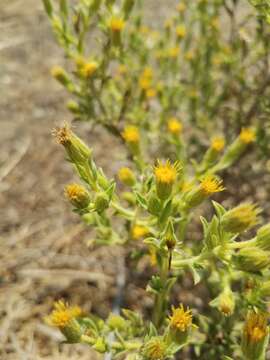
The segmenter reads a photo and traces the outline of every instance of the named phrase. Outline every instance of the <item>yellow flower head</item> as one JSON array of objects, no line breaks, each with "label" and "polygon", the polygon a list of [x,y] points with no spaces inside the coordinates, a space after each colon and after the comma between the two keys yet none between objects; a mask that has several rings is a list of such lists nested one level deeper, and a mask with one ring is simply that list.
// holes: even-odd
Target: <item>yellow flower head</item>
[{"label": "yellow flower head", "polygon": [[82,196],[84,195],[86,191],[85,191],[84,187],[78,184],[74,183],[75,184],[70,184],[66,186],[65,190],[65,194],[68,199],[73,200],[77,200]]},{"label": "yellow flower head", "polygon": [[210,176],[206,176],[201,182],[200,187],[204,194],[209,195],[213,194],[213,193],[222,191],[225,189],[222,185],[222,180],[218,179],[215,177],[211,175]]},{"label": "yellow flower head", "polygon": [[143,72],[142,76],[143,78],[152,79],[153,77],[153,69],[150,67],[146,67]]},{"label": "yellow flower head", "polygon": [[124,140],[128,143],[132,144],[136,144],[139,143],[140,137],[139,131],[137,127],[132,125],[130,125],[126,127],[122,133],[122,136]]},{"label": "yellow flower head", "polygon": [[221,152],[224,148],[225,144],[225,141],[223,137],[219,136],[215,137],[214,137],[211,142],[211,148],[217,152]]},{"label": "yellow flower head", "polygon": [[170,120],[169,118],[168,125],[168,129],[171,134],[175,135],[179,135],[182,131],[183,126],[181,122],[177,119],[175,118],[171,118]]},{"label": "yellow flower head", "polygon": [[141,76],[139,79],[139,84],[141,89],[143,90],[147,90],[151,88],[151,79],[147,77]]},{"label": "yellow flower head", "polygon": [[178,37],[178,38],[182,38],[185,37],[186,33],[186,29],[185,25],[178,25],[176,29],[176,33]]},{"label": "yellow flower head", "polygon": [[185,3],[181,2],[178,4],[177,3],[177,7],[176,7],[178,12],[181,13],[182,13],[186,10],[186,6]]},{"label": "yellow flower head", "polygon": [[113,17],[110,22],[109,26],[112,32],[118,33],[122,31],[124,29],[125,25],[125,21],[123,19],[115,17]]},{"label": "yellow flower head", "polygon": [[92,62],[88,62],[83,65],[82,64],[81,71],[81,75],[86,78],[88,78],[92,76],[96,71],[98,68],[98,63],[94,61],[90,61]]},{"label": "yellow flower head", "polygon": [[256,135],[254,129],[250,128],[243,128],[240,133],[239,137],[242,142],[246,144],[249,144],[255,141]]},{"label": "yellow flower head", "polygon": [[167,345],[164,341],[162,337],[152,337],[147,343],[143,345],[142,349],[142,353],[144,358],[150,360],[162,360],[166,358],[166,353]]},{"label": "yellow flower head", "polygon": [[65,145],[70,142],[71,142],[72,134],[71,130],[68,124],[65,124],[64,126],[60,128],[56,128],[52,130],[52,134],[56,139],[57,143],[62,144],[60,145]]},{"label": "yellow flower head", "polygon": [[66,328],[64,327],[68,326],[72,319],[76,319],[82,315],[82,311],[79,306],[71,307],[70,307],[62,301],[59,301],[54,303],[54,309],[51,314],[47,317],[47,321],[50,325],[55,326],[61,329],[62,328]]},{"label": "yellow flower head", "polygon": [[176,181],[177,174],[181,168],[178,162],[174,163],[176,164],[170,164],[172,163],[168,160],[167,159],[166,163],[161,163],[159,160],[157,165],[155,168],[155,173],[156,179],[158,183],[168,184],[172,184]]},{"label": "yellow flower head", "polygon": [[248,315],[244,328],[244,334],[248,340],[250,342],[257,343],[267,336],[268,332],[267,322],[267,318],[266,314],[262,313],[256,313],[253,311],[248,314]]},{"label": "yellow flower head", "polygon": [[132,231],[131,231],[133,239],[138,240],[146,236],[149,232],[148,228],[144,226],[136,225],[135,224],[132,228]]},{"label": "yellow flower head", "polygon": [[169,319],[170,319],[170,326],[175,329],[179,331],[184,332],[188,330],[188,329],[192,324],[192,313],[190,309],[185,310],[183,304],[179,304],[181,305],[177,308],[172,307],[172,314]]},{"label": "yellow flower head", "polygon": [[146,97],[150,99],[156,96],[157,95],[157,91],[153,88],[150,88],[146,90]]},{"label": "yellow flower head", "polygon": [[124,167],[119,170],[118,175],[119,180],[123,183],[130,186],[134,185],[135,181],[135,177],[134,174],[131,169],[127,167]]},{"label": "yellow flower head", "polygon": [[177,58],[180,52],[180,48],[178,47],[173,47],[169,49],[168,52],[168,56],[172,58]]}]

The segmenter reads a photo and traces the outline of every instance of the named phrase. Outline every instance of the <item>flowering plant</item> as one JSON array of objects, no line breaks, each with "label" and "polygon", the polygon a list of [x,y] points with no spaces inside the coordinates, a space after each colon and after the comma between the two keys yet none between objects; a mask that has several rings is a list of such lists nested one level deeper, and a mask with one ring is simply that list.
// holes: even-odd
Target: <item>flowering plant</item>
[{"label": "flowering plant", "polygon": [[[257,51],[267,51],[264,33],[252,40],[246,67],[241,62],[249,45],[244,29],[240,35],[233,32],[230,41],[223,39],[217,18],[224,11],[229,14],[233,26],[237,26],[234,18],[238,1],[232,0],[232,8],[224,1],[195,1],[189,6],[184,0],[177,5],[177,13],[166,24],[163,34],[157,34],[142,24],[142,1],[124,0],[118,6],[114,0],[80,0],[75,7],[69,6],[65,0],[59,1],[59,12],[50,0],[43,0],[58,40],[75,66],[72,75],[59,67],[53,68],[53,76],[77,98],[67,104],[77,119],[89,120],[93,125],[101,125],[124,143],[128,155],[127,166],[119,169],[118,179],[109,179],[97,165],[92,149],[66,124],[54,131],[57,142],[63,146],[67,156],[81,182],[67,185],[64,193],[75,211],[95,232],[94,245],[123,245],[136,260],[147,258],[156,272],[149,280],[146,291],[153,296],[153,312],[151,320],[129,309],[123,309],[121,314],[110,313],[105,320],[61,301],[57,303],[47,321],[61,330],[68,343],[86,343],[100,353],[116,358],[140,360],[158,360],[174,358],[179,351],[189,351],[190,358],[265,360],[269,334],[267,322],[267,299],[270,294],[269,270],[270,262],[270,224],[258,227],[255,236],[245,241],[241,236],[260,223],[260,208],[255,204],[247,202],[227,210],[217,201],[212,202],[215,214],[206,218],[201,216],[202,234],[198,241],[190,237],[189,226],[198,227],[198,214],[210,198],[225,189],[220,173],[237,162],[244,153],[261,135],[260,122],[254,128],[250,123],[254,116],[263,119],[267,111],[250,89],[262,76],[261,68],[246,79],[245,73],[258,59]],[[208,290],[210,301],[203,301],[197,310],[188,308],[190,304],[171,306],[173,288],[190,274],[193,278],[194,286],[201,283]],[[189,162],[192,137],[185,137],[185,129],[191,123],[194,128],[204,126],[214,134],[203,155],[199,155],[200,145],[195,151],[196,161]],[[233,141],[227,141],[220,131],[221,125],[226,135],[231,134],[224,119],[229,115],[236,125],[231,128],[238,132]],[[102,40],[88,58],[88,32]],[[261,102],[267,94],[269,79],[265,78],[263,90],[259,92]],[[179,65],[185,63],[186,68],[187,80],[179,72]],[[191,25],[202,30],[193,36],[187,30]],[[187,126],[179,119],[179,109],[186,114]],[[215,88],[217,78],[222,85]],[[180,56],[180,47],[185,55]],[[197,146],[200,140],[195,136]]]}]

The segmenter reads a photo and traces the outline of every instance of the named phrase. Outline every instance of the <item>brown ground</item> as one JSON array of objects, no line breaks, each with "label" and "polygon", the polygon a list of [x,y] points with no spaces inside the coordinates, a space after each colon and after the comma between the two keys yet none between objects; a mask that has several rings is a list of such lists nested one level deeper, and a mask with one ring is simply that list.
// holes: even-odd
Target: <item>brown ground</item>
[{"label": "brown ground", "polygon": [[[72,359],[70,360],[96,359],[93,354],[89,355],[89,349],[83,346],[57,345],[61,340],[59,333],[46,326],[41,318],[50,311],[53,300],[63,297],[73,303],[81,304],[86,311],[92,310],[103,316],[107,313],[115,294],[115,275],[122,263],[115,260],[118,251],[101,248],[97,249],[89,249],[86,245],[91,236],[65,202],[62,192],[63,186],[74,178],[70,168],[64,160],[63,152],[53,141],[50,134],[52,127],[71,116],[65,111],[66,93],[50,76],[49,71],[52,65],[64,62],[63,54],[54,41],[47,18],[45,17],[39,0],[1,0],[0,25],[0,200],[0,257],[1,261],[0,286],[0,359],[7,360]],[[88,124],[79,124],[78,130],[95,150],[95,155],[101,165],[112,175],[121,160],[121,148],[107,135],[99,131],[90,134]],[[144,291],[132,285],[128,285],[126,303],[139,303]],[[252,193],[255,189],[251,185],[241,191],[241,196]],[[260,201],[267,195],[260,189],[257,199]],[[261,174],[255,170],[255,185]],[[157,1],[151,0],[152,8],[157,8]],[[144,305],[150,305],[147,297]],[[168,1],[162,3],[168,8]],[[251,167],[248,161],[247,168]]]}]

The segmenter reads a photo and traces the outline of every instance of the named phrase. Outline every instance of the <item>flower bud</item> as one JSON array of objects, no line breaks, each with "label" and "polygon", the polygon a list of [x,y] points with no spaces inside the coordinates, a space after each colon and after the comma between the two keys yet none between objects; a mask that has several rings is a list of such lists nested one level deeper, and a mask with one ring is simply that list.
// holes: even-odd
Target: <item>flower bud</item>
[{"label": "flower bud", "polygon": [[234,257],[234,261],[237,268],[243,271],[250,272],[258,272],[265,269],[266,268],[270,265],[270,253],[263,250],[257,247],[248,247],[241,249]]},{"label": "flower bud", "polygon": [[231,233],[240,233],[247,230],[258,223],[258,216],[260,212],[260,209],[256,207],[257,206],[253,204],[248,203],[242,204],[228,211],[223,215],[221,220],[221,224],[224,230]]},{"label": "flower bud", "polygon": [[199,205],[206,199],[211,195],[217,192],[223,191],[225,189],[222,185],[222,180],[210,175],[202,179],[200,185],[199,185],[188,192],[185,198],[185,206],[188,210],[189,209],[193,208]]},{"label": "flower bud", "polygon": [[162,360],[166,359],[166,355],[167,345],[161,336],[156,336],[154,337],[153,337],[142,346],[141,352],[142,358],[145,360]]},{"label": "flower bud", "polygon": [[172,165],[168,159],[165,164],[158,161],[158,163],[156,167],[155,166],[156,188],[158,197],[162,200],[166,200],[171,194],[172,190],[178,174],[181,168],[179,162],[176,162]]},{"label": "flower bud", "polygon": [[159,216],[157,215],[159,215],[162,208],[161,202],[160,201],[155,192],[152,192],[149,196],[148,201],[148,205],[147,203],[149,213],[153,215]]},{"label": "flower bud", "polygon": [[135,3],[135,0],[125,0],[123,6],[123,11],[125,15],[125,19],[126,17],[127,19],[130,14],[132,10]]},{"label": "flower bud", "polygon": [[106,353],[108,350],[108,346],[104,338],[100,337],[98,337],[94,345],[93,346],[94,349],[98,352],[102,354]]},{"label": "flower bud", "polygon": [[130,149],[133,154],[138,154],[139,152],[140,135],[139,130],[136,126],[130,125],[126,127],[122,133],[122,136],[125,142],[126,142]]},{"label": "flower bud", "polygon": [[73,183],[75,184],[70,184],[65,187],[65,195],[68,200],[77,208],[81,209],[85,209],[89,204],[90,202],[90,198],[89,194],[83,186]]},{"label": "flower bud", "polygon": [[81,76],[88,79],[92,77],[94,75],[98,68],[98,63],[94,61],[90,61],[85,63],[81,66],[80,71]]},{"label": "flower bud", "polygon": [[135,176],[131,169],[127,167],[124,167],[119,170],[118,175],[119,180],[126,185],[131,187],[135,185],[136,181]]},{"label": "flower bud", "polygon": [[119,315],[114,314],[110,314],[110,315],[107,322],[110,329],[115,330],[122,331],[126,329],[126,322],[124,318]]},{"label": "flower bud", "polygon": [[112,40],[113,44],[116,46],[120,46],[121,42],[121,34],[124,29],[125,25],[125,21],[123,19],[115,17],[114,17],[110,20],[109,24],[109,28],[111,32]]},{"label": "flower bud", "polygon": [[265,359],[266,353],[267,344],[269,335],[269,328],[267,325],[267,314],[260,312],[256,313],[255,311],[250,311],[247,316],[244,326],[243,330],[241,347],[245,359],[250,360]]},{"label": "flower bud", "polygon": [[218,166],[219,170],[222,169],[226,168],[230,166],[237,161],[242,154],[246,149],[248,145],[255,141],[255,133],[254,129],[250,128],[243,128],[240,134],[234,142],[228,147],[226,152],[220,161]]},{"label": "flower bud", "polygon": [[104,192],[97,194],[94,204],[95,208],[99,214],[100,213],[101,213],[109,207],[109,200],[108,195]]},{"label": "flower bud", "polygon": [[219,136],[217,136],[212,139],[210,148],[207,151],[205,155],[202,163],[206,169],[213,165],[216,161],[223,150],[225,145],[225,140],[223,137]]},{"label": "flower bud", "polygon": [[270,251],[270,224],[267,224],[258,229],[256,237],[256,245],[260,248],[267,251]]},{"label": "flower bud", "polygon": [[176,29],[176,34],[178,38],[179,39],[183,39],[185,37],[186,33],[186,28],[184,24],[180,25],[178,25]]},{"label": "flower bud", "polygon": [[70,100],[69,102],[68,100],[67,106],[68,110],[74,114],[79,114],[80,112],[80,108],[78,103],[72,100]]},{"label": "flower bud", "polygon": [[51,75],[64,86],[70,91],[74,90],[73,89],[73,85],[68,75],[64,69],[62,67],[58,66],[54,66],[51,70]]},{"label": "flower bud", "polygon": [[222,314],[226,316],[230,316],[233,314],[235,307],[235,298],[233,292],[230,290],[232,289],[225,289],[217,298],[212,301],[211,301],[210,305],[217,308]]}]

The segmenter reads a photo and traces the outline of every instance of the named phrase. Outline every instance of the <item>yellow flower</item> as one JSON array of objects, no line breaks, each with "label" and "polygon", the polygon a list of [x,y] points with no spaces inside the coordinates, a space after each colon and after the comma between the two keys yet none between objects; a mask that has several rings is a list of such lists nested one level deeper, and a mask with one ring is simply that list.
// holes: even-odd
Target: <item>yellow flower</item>
[{"label": "yellow flower", "polygon": [[185,3],[181,2],[178,4],[177,3],[177,7],[176,7],[178,12],[181,13],[182,13],[186,10],[186,6]]},{"label": "yellow flower", "polygon": [[54,309],[51,314],[47,317],[47,321],[50,325],[55,326],[61,329],[67,327],[72,320],[77,318],[81,316],[82,315],[82,311],[80,307],[76,306],[74,307],[70,307],[62,301],[59,301],[54,303]]},{"label": "yellow flower", "polygon": [[185,310],[183,304],[182,304],[177,308],[172,307],[172,314],[169,318],[171,327],[181,332],[186,332],[188,329],[192,324],[192,313],[190,309]]},{"label": "yellow flower", "polygon": [[176,163],[172,165],[170,161],[168,159],[165,164],[163,164],[160,162],[158,162],[158,164],[155,168],[155,174],[157,182],[165,184],[172,184],[175,182],[177,175],[179,167],[179,165],[180,164]]},{"label": "yellow flower", "polygon": [[224,149],[225,143],[225,141],[223,137],[219,136],[215,137],[214,137],[211,142],[211,148],[215,150],[216,152],[220,152]]},{"label": "yellow flower", "polygon": [[132,125],[130,125],[126,127],[122,133],[122,136],[127,143],[135,144],[139,143],[140,137],[139,131],[137,127]]},{"label": "yellow flower", "polygon": [[92,62],[88,62],[83,65],[82,64],[81,71],[81,75],[86,78],[88,78],[92,76],[96,71],[98,68],[98,63],[94,61],[90,61]]},{"label": "yellow flower", "polygon": [[182,38],[185,37],[186,33],[186,29],[185,25],[181,24],[183,25],[178,25],[176,29],[176,33],[178,37],[178,38]]},{"label": "yellow flower", "polygon": [[146,90],[146,97],[148,98],[152,98],[156,96],[157,95],[157,91],[155,89],[151,88],[150,88]]},{"label": "yellow flower", "polygon": [[213,194],[213,193],[222,191],[225,189],[222,185],[222,180],[210,175],[211,176],[206,176],[201,182],[200,187],[204,194],[208,196],[208,195]]},{"label": "yellow flower", "polygon": [[152,79],[153,77],[153,69],[150,67],[146,67],[143,72],[142,76],[143,78]]},{"label": "yellow flower", "polygon": [[118,177],[121,182],[129,186],[133,186],[135,183],[135,178],[134,174],[131,169],[127,167],[124,167],[120,169],[118,173]]},{"label": "yellow flower", "polygon": [[67,198],[73,205],[78,207],[83,208],[87,207],[90,201],[90,198],[88,193],[83,186],[75,183],[74,184],[70,184],[65,187],[65,194]]},{"label": "yellow flower", "polygon": [[139,84],[142,90],[148,90],[151,86],[151,79],[150,79],[146,77],[143,76],[139,78]]},{"label": "yellow flower", "polygon": [[244,327],[244,334],[248,340],[249,341],[255,343],[259,342],[260,341],[267,335],[268,331],[267,322],[267,318],[266,314],[260,313],[255,313],[254,311],[249,313]]},{"label": "yellow flower", "polygon": [[62,67],[58,66],[53,66],[51,70],[51,75],[55,78],[59,80],[60,78],[61,80],[61,78],[66,76],[66,72],[65,71]]},{"label": "yellow flower", "polygon": [[182,123],[175,118],[171,118],[170,120],[169,118],[168,125],[168,129],[170,133],[174,135],[179,135],[182,131],[182,127],[183,129]]},{"label": "yellow flower", "polygon": [[173,47],[169,49],[168,52],[168,56],[172,58],[177,58],[180,52],[180,48],[178,47]]},{"label": "yellow flower", "polygon": [[141,238],[145,237],[149,232],[148,228],[147,227],[138,225],[134,225],[132,228],[132,231],[131,231],[133,239],[138,240]]},{"label": "yellow flower", "polygon": [[125,23],[123,19],[115,17],[113,17],[110,21],[109,28],[110,26],[111,31],[117,33],[121,32],[124,28],[125,27]]},{"label": "yellow flower", "polygon": [[246,144],[249,144],[255,141],[256,135],[254,129],[250,128],[243,128],[240,133],[239,137],[242,142]]}]

